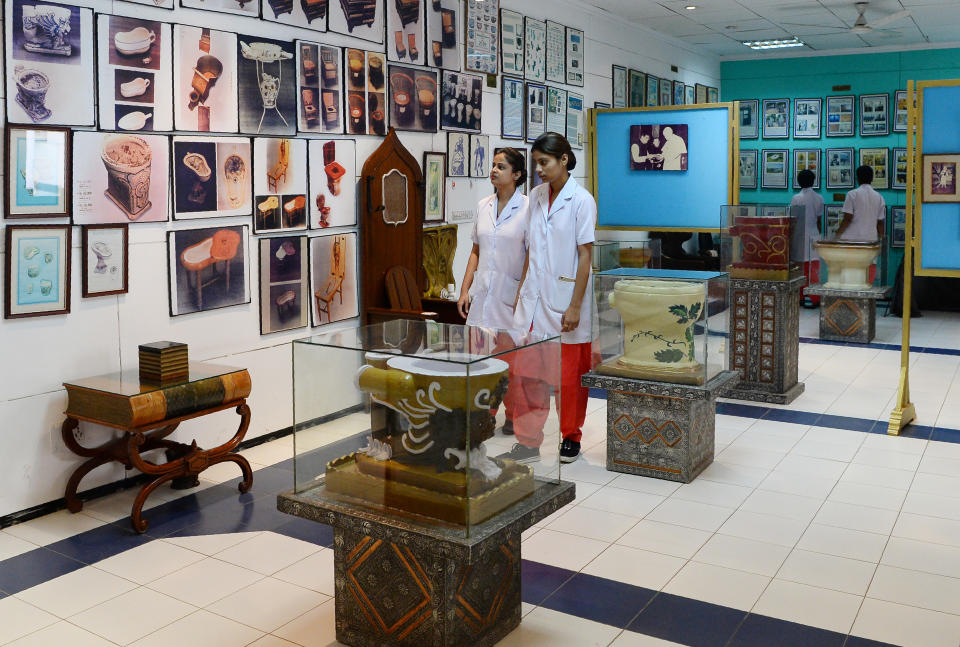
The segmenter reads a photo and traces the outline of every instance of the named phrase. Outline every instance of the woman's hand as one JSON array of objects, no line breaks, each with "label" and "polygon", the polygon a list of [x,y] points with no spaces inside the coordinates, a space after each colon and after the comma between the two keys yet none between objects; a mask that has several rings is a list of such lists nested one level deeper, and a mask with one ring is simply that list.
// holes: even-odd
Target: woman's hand
[{"label": "woman's hand", "polygon": [[466,319],[469,311],[470,303],[469,294],[465,292],[461,292],[461,294],[458,300],[457,305],[458,311],[463,318]]},{"label": "woman's hand", "polygon": [[561,320],[561,332],[570,332],[574,330],[578,327],[580,320],[580,307],[575,307],[571,304],[563,314]]}]

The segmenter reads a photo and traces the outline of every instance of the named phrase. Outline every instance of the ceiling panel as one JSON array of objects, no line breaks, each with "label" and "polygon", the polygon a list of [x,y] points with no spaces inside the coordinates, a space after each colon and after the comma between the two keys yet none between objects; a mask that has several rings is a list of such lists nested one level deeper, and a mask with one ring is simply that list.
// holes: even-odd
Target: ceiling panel
[{"label": "ceiling panel", "polygon": [[646,18],[676,15],[673,11],[651,0],[586,0],[589,4],[626,19],[641,22]]},{"label": "ceiling panel", "polygon": [[711,30],[683,16],[675,15],[665,17],[648,19],[644,21],[645,25],[657,31],[671,36],[678,37],[697,34],[710,33]]},{"label": "ceiling panel", "polygon": [[812,49],[819,50],[843,49],[854,48],[862,48],[867,47],[866,43],[856,35],[848,32],[839,34],[807,37],[803,39]]}]

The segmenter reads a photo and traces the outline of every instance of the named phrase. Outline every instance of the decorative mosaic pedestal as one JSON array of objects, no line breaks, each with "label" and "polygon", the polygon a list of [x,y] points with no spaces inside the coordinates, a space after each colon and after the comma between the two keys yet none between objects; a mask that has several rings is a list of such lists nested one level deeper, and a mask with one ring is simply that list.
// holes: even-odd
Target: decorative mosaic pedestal
[{"label": "decorative mosaic pedestal", "polygon": [[483,523],[469,527],[469,538],[464,529],[397,516],[333,498],[322,485],[298,494],[291,492],[278,495],[279,511],[328,524],[334,527],[336,637],[339,642],[355,647],[491,647],[519,625],[521,617],[521,533],[575,498],[574,483],[539,483],[533,494]]},{"label": "decorative mosaic pedestal", "polygon": [[730,335],[727,349],[730,370],[736,371],[740,377],[740,384],[724,396],[733,399],[784,404],[789,404],[804,391],[804,385],[798,381],[799,315],[799,303],[806,278],[801,276],[787,281],[752,280],[731,278],[729,284],[730,306]]},{"label": "decorative mosaic pedestal", "polygon": [[868,343],[874,339],[876,324],[876,300],[888,297],[892,290],[892,286],[870,288],[862,290],[845,290],[829,288],[820,283],[806,289],[807,294],[821,296],[819,336],[823,340]]},{"label": "decorative mosaic pedestal", "polygon": [[682,385],[606,375],[591,372],[581,377],[581,385],[607,390],[607,470],[689,483],[713,461],[715,445],[715,399],[736,384],[738,378],[735,372],[727,371],[719,374],[702,386]]}]

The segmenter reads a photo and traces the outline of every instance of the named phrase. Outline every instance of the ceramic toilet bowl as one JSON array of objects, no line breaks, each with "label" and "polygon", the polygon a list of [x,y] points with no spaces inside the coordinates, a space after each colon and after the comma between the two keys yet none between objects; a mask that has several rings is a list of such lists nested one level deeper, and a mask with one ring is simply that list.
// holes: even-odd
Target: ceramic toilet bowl
[{"label": "ceramic toilet bowl", "polygon": [[851,290],[865,290],[870,288],[869,271],[871,266],[878,256],[881,250],[880,242],[850,241],[837,241],[818,241],[813,244],[819,255],[827,265],[828,271],[828,280],[823,286],[827,288]]}]

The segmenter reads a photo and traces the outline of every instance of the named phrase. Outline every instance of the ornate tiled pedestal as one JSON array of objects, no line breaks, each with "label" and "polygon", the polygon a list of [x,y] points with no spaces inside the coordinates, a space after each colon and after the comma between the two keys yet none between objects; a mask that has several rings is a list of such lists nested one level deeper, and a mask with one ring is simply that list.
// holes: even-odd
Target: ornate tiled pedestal
[{"label": "ornate tiled pedestal", "polygon": [[355,647],[482,647],[494,645],[518,625],[521,617],[521,532],[575,499],[574,483],[539,483],[534,493],[487,521],[470,526],[467,538],[464,529],[380,512],[330,497],[322,485],[300,493],[279,494],[277,507],[284,512],[330,525],[334,527],[336,637],[339,642]]},{"label": "ornate tiled pedestal", "polygon": [[727,371],[719,374],[702,386],[683,385],[588,373],[581,378],[582,385],[607,390],[607,470],[689,483],[713,461],[715,442],[715,399],[737,383],[736,372]]},{"label": "ornate tiled pedestal", "polygon": [[730,369],[740,374],[740,383],[725,396],[733,399],[784,404],[789,404],[804,391],[804,385],[798,381],[799,319],[799,303],[806,278],[802,276],[786,281],[774,281],[731,278],[729,285],[730,305],[730,334],[727,351]]},{"label": "ornate tiled pedestal", "polygon": [[823,340],[868,343],[874,339],[876,322],[876,300],[888,297],[893,287],[873,287],[862,290],[846,290],[827,288],[822,284],[816,284],[806,289],[807,294],[821,296],[819,337]]}]

